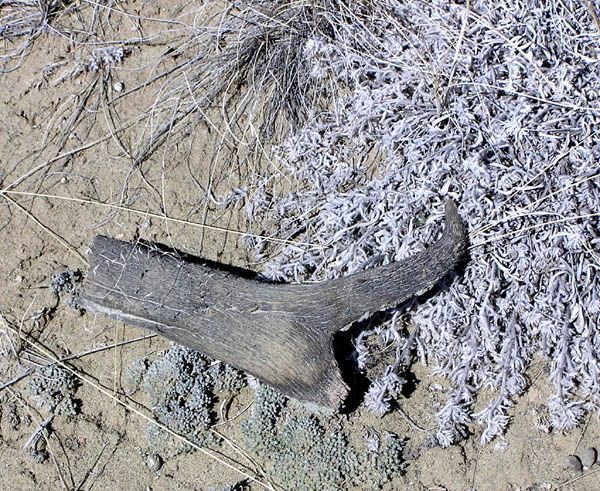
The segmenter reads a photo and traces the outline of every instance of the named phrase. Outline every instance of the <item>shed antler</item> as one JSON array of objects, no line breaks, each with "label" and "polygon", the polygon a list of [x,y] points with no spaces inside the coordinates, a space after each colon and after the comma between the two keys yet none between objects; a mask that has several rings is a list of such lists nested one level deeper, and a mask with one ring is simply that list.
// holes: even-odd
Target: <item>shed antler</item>
[{"label": "shed antler", "polygon": [[404,260],[320,283],[302,284],[272,284],[245,277],[213,263],[163,250],[155,246],[128,243],[102,236],[94,238],[89,253],[90,269],[81,292],[75,303],[89,312],[105,315],[132,325],[149,329],[169,339],[244,370],[278,389],[284,394],[303,401],[335,409],[343,403],[348,391],[337,366],[332,347],[333,333],[368,315],[397,305],[428,290],[453,269],[465,253],[467,240],[464,226],[453,202],[448,201],[445,208],[446,224],[443,236],[427,249]]}]

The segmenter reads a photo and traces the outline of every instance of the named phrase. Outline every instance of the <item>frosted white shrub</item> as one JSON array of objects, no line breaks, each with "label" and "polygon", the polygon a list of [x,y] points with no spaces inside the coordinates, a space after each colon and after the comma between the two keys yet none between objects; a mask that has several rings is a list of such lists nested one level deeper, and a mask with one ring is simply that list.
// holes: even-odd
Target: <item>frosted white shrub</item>
[{"label": "frosted white shrub", "polygon": [[[387,0],[378,4],[374,16],[387,20],[386,33],[371,41],[371,51],[356,46],[355,39],[365,40],[364,24],[346,26],[337,42],[309,39],[304,53],[313,61],[313,77],[333,77],[346,88],[333,103],[330,111],[316,115],[276,149],[277,163],[299,187],[293,194],[271,197],[264,175],[245,206],[251,219],[263,218],[266,209],[279,227],[274,236],[292,237],[306,245],[292,244],[266,264],[264,274],[279,281],[324,280],[360,270],[366,263],[402,260],[435,240],[440,232],[443,203],[449,196],[456,201],[470,231],[470,257],[464,271],[447,280],[445,288],[410,309],[416,332],[413,354],[436,373],[447,377],[452,387],[437,415],[439,444],[447,446],[466,435],[467,425],[476,420],[483,425],[482,443],[504,433],[512,403],[529,385],[524,371],[536,356],[547,360],[554,394],[547,400],[553,426],[560,430],[575,427],[589,410],[600,414],[600,218],[600,35],[584,2],[513,1],[496,3],[472,1],[468,12],[463,4]],[[386,412],[394,383],[408,365],[397,363],[372,385],[365,403],[380,414]],[[486,408],[474,414],[474,401],[484,388],[496,394]],[[266,259],[265,243],[252,239],[255,255]],[[357,345],[359,362],[370,355],[359,337]],[[407,337],[398,335],[397,347],[405,346]]]}]

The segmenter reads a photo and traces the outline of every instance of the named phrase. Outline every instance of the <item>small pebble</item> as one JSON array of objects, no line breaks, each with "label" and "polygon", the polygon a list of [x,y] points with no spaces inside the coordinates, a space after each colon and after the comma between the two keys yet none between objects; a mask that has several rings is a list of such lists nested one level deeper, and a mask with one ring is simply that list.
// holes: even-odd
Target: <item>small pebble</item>
[{"label": "small pebble", "polygon": [[573,471],[580,472],[582,471],[582,464],[581,460],[578,456],[574,455],[570,455],[567,459],[567,467],[568,469]]},{"label": "small pebble", "polygon": [[124,84],[121,82],[115,82],[113,85],[113,87],[114,91],[118,92],[122,92],[124,88]]},{"label": "small pebble", "polygon": [[146,458],[146,462],[145,462],[147,466],[151,471],[156,472],[161,468],[163,464],[163,460],[160,456],[160,455],[152,453],[153,454],[148,454]]},{"label": "small pebble", "polygon": [[585,471],[590,468],[596,463],[597,459],[597,451],[595,447],[590,447],[583,451],[580,455],[580,460],[583,467]]}]

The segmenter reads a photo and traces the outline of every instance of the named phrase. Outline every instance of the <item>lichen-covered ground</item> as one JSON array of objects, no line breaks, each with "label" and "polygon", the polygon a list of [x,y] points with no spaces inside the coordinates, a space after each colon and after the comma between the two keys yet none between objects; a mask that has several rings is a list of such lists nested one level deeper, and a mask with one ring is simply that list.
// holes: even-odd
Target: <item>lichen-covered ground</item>
[{"label": "lichen-covered ground", "polygon": [[[528,390],[515,392],[499,415],[510,417],[484,446],[479,442],[486,427],[469,421],[460,427],[467,434],[445,449],[440,438],[440,418],[454,387],[441,372],[415,363],[410,369],[410,386],[382,418],[363,407],[343,417],[318,418],[236,372],[124,324],[83,314],[68,306],[69,292],[79,270],[86,273],[85,250],[94,235],[103,234],[126,240],[148,239],[214,260],[289,277],[316,272],[297,269],[317,262],[316,277],[355,269],[365,261],[363,243],[348,253],[353,236],[327,219],[372,193],[387,192],[380,216],[398,221],[412,207],[434,207],[446,195],[465,198],[468,193],[432,173],[439,188],[394,215],[390,160],[381,156],[399,151],[394,139],[379,132],[378,123],[395,124],[395,138],[404,142],[406,179],[424,175],[410,169],[422,160],[435,164],[435,151],[458,161],[469,152],[468,165],[497,170],[511,154],[510,140],[530,130],[528,112],[496,134],[495,119],[475,121],[471,95],[446,90],[452,80],[463,87],[469,60],[501,67],[507,60],[493,58],[508,46],[512,54],[511,93],[481,106],[501,114],[530,87],[554,104],[535,106],[543,137],[558,142],[554,148],[541,138],[535,145],[547,150],[547,166],[573,151],[589,164],[589,172],[562,184],[567,189],[598,182],[597,117],[600,30],[598,2],[549,2],[545,11],[539,2],[498,4],[496,20],[480,4],[435,2],[431,9],[417,1],[405,3],[403,43],[416,52],[414,67],[432,64],[402,97],[407,109],[422,102],[432,113],[403,116],[414,126],[377,111],[397,95],[375,88],[361,99],[336,76],[325,76],[338,57],[333,47],[308,41],[304,23],[315,26],[315,16],[294,24],[314,64],[291,57],[299,51],[279,49],[276,42],[289,25],[269,26],[276,35],[239,44],[277,53],[250,84],[242,77],[241,52],[227,58],[239,7],[226,2],[0,1],[0,277],[0,489],[154,489],[210,490],[237,489],[597,490],[600,468],[570,469],[568,456],[600,445],[600,429],[595,411],[577,413],[575,428],[561,433],[547,406],[556,389],[556,363],[533,350],[522,372]],[[320,141],[336,134],[325,114],[335,114],[331,93],[342,93],[361,108],[344,107],[339,114],[354,114],[379,101],[372,119],[359,120],[336,141]],[[280,241],[318,241],[338,232],[338,253],[308,258],[303,247],[282,250]],[[285,83],[287,75],[305,85],[297,102],[250,90]],[[482,411],[498,397],[498,387],[478,388],[466,415]],[[246,6],[267,20],[287,13],[281,2],[247,2]],[[346,21],[354,15],[359,26],[369,2],[338,4],[322,2],[323,12],[337,4]],[[529,19],[540,16],[539,32],[523,22],[521,38],[515,36],[505,14],[509,11]],[[357,83],[394,80],[395,73],[364,73],[358,61],[353,67]],[[577,50],[550,71],[542,63],[557,46]],[[465,129],[462,142],[443,145],[444,121]],[[269,116],[283,113],[300,135],[274,150],[289,128]],[[352,166],[330,160],[318,145],[342,148]],[[503,191],[538,192],[540,188],[504,180],[497,185]],[[421,216],[408,228],[428,227],[426,244],[438,225]],[[557,106],[567,112],[564,120],[552,123],[543,118]],[[580,87],[577,76],[590,80],[577,105],[570,98]],[[599,202],[589,210],[570,209],[559,213],[597,215]],[[299,150],[324,159],[307,167]],[[310,34],[333,37],[324,21]],[[495,135],[483,159],[479,139]],[[478,57],[483,31],[487,32],[486,57]],[[435,45],[446,52],[438,58],[422,50]],[[592,250],[586,259],[597,257],[598,237],[590,237]],[[394,49],[397,37],[380,46],[382,53]],[[322,192],[331,194],[330,208],[321,207]],[[213,43],[214,60],[204,58],[208,41]],[[264,242],[243,234],[250,231],[270,240],[263,249]],[[409,253],[416,244],[411,238],[398,255]],[[344,142],[356,136],[357,156]],[[432,321],[414,306],[416,320]],[[556,28],[547,32],[552,8]],[[494,241],[494,230],[478,238]],[[572,120],[582,107],[587,118]],[[494,85],[495,81],[479,79],[472,83]],[[359,49],[370,40],[356,38]]]}]

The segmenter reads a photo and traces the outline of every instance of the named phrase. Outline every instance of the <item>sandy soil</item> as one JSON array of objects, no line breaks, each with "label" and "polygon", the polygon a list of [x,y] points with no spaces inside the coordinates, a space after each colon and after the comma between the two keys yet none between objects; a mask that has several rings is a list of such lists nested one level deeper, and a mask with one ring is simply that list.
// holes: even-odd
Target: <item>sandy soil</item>
[{"label": "sandy soil", "polygon": [[[66,489],[197,490],[220,489],[245,477],[212,456],[196,452],[167,460],[158,471],[148,465],[144,415],[152,415],[141,394],[125,395],[122,375],[133,361],[168,348],[168,343],[156,337],[113,348],[109,346],[148,334],[116,322],[79,314],[49,290],[51,276],[65,267],[86,269],[82,258],[91,239],[99,233],[127,240],[141,238],[166,243],[206,258],[258,269],[245,254],[238,234],[194,225],[207,224],[243,232],[248,226],[234,211],[224,211],[205,198],[208,188],[217,196],[243,184],[250,164],[239,152],[236,159],[213,154],[217,134],[209,124],[200,124],[179,137],[167,152],[160,148],[141,164],[134,163],[153,129],[153,118],[141,117],[150,107],[155,109],[163,83],[160,79],[128,96],[121,96],[177,62],[163,57],[177,37],[165,33],[166,26],[149,18],[167,19],[178,9],[163,2],[124,2],[128,15],[116,11],[104,25],[104,37],[117,41],[142,34],[150,41],[128,45],[126,58],[109,71],[86,72],[59,80],[81,60],[88,59],[93,48],[93,38],[76,45],[61,35],[43,34],[31,45],[19,68],[0,77],[0,159],[2,250],[0,257],[0,276],[3,280],[0,301],[0,383],[11,380],[32,365],[79,353],[70,363],[83,381],[77,393],[82,411],[75,417],[55,416],[47,436],[50,459],[38,464],[22,446],[50,415],[37,407],[27,390],[28,376],[0,390],[0,489]],[[379,420],[359,410],[348,417],[345,425],[358,433],[366,424],[408,437],[406,456],[409,464],[405,475],[396,477],[388,489],[443,490],[592,490],[600,488],[600,474],[597,467],[583,474],[566,469],[567,456],[589,446],[600,446],[600,429],[595,419],[566,435],[544,432],[544,403],[550,391],[532,367],[535,385],[512,410],[513,423],[500,445],[479,446],[476,433],[462,444],[446,449],[427,447],[429,433],[417,430],[397,411]],[[423,429],[433,427],[436,403],[435,383],[441,383],[424,370],[417,374],[417,390],[401,404],[405,413]],[[233,408],[242,408],[252,399],[250,388],[233,397]],[[221,427],[221,431],[237,442],[240,419]],[[232,458],[236,462],[240,459],[228,446],[219,450]],[[83,5],[81,16],[90,15],[90,6]],[[189,223],[173,222],[160,216],[183,219]],[[105,346],[109,348],[86,355],[89,350]],[[52,74],[46,68],[55,63]]]}]

